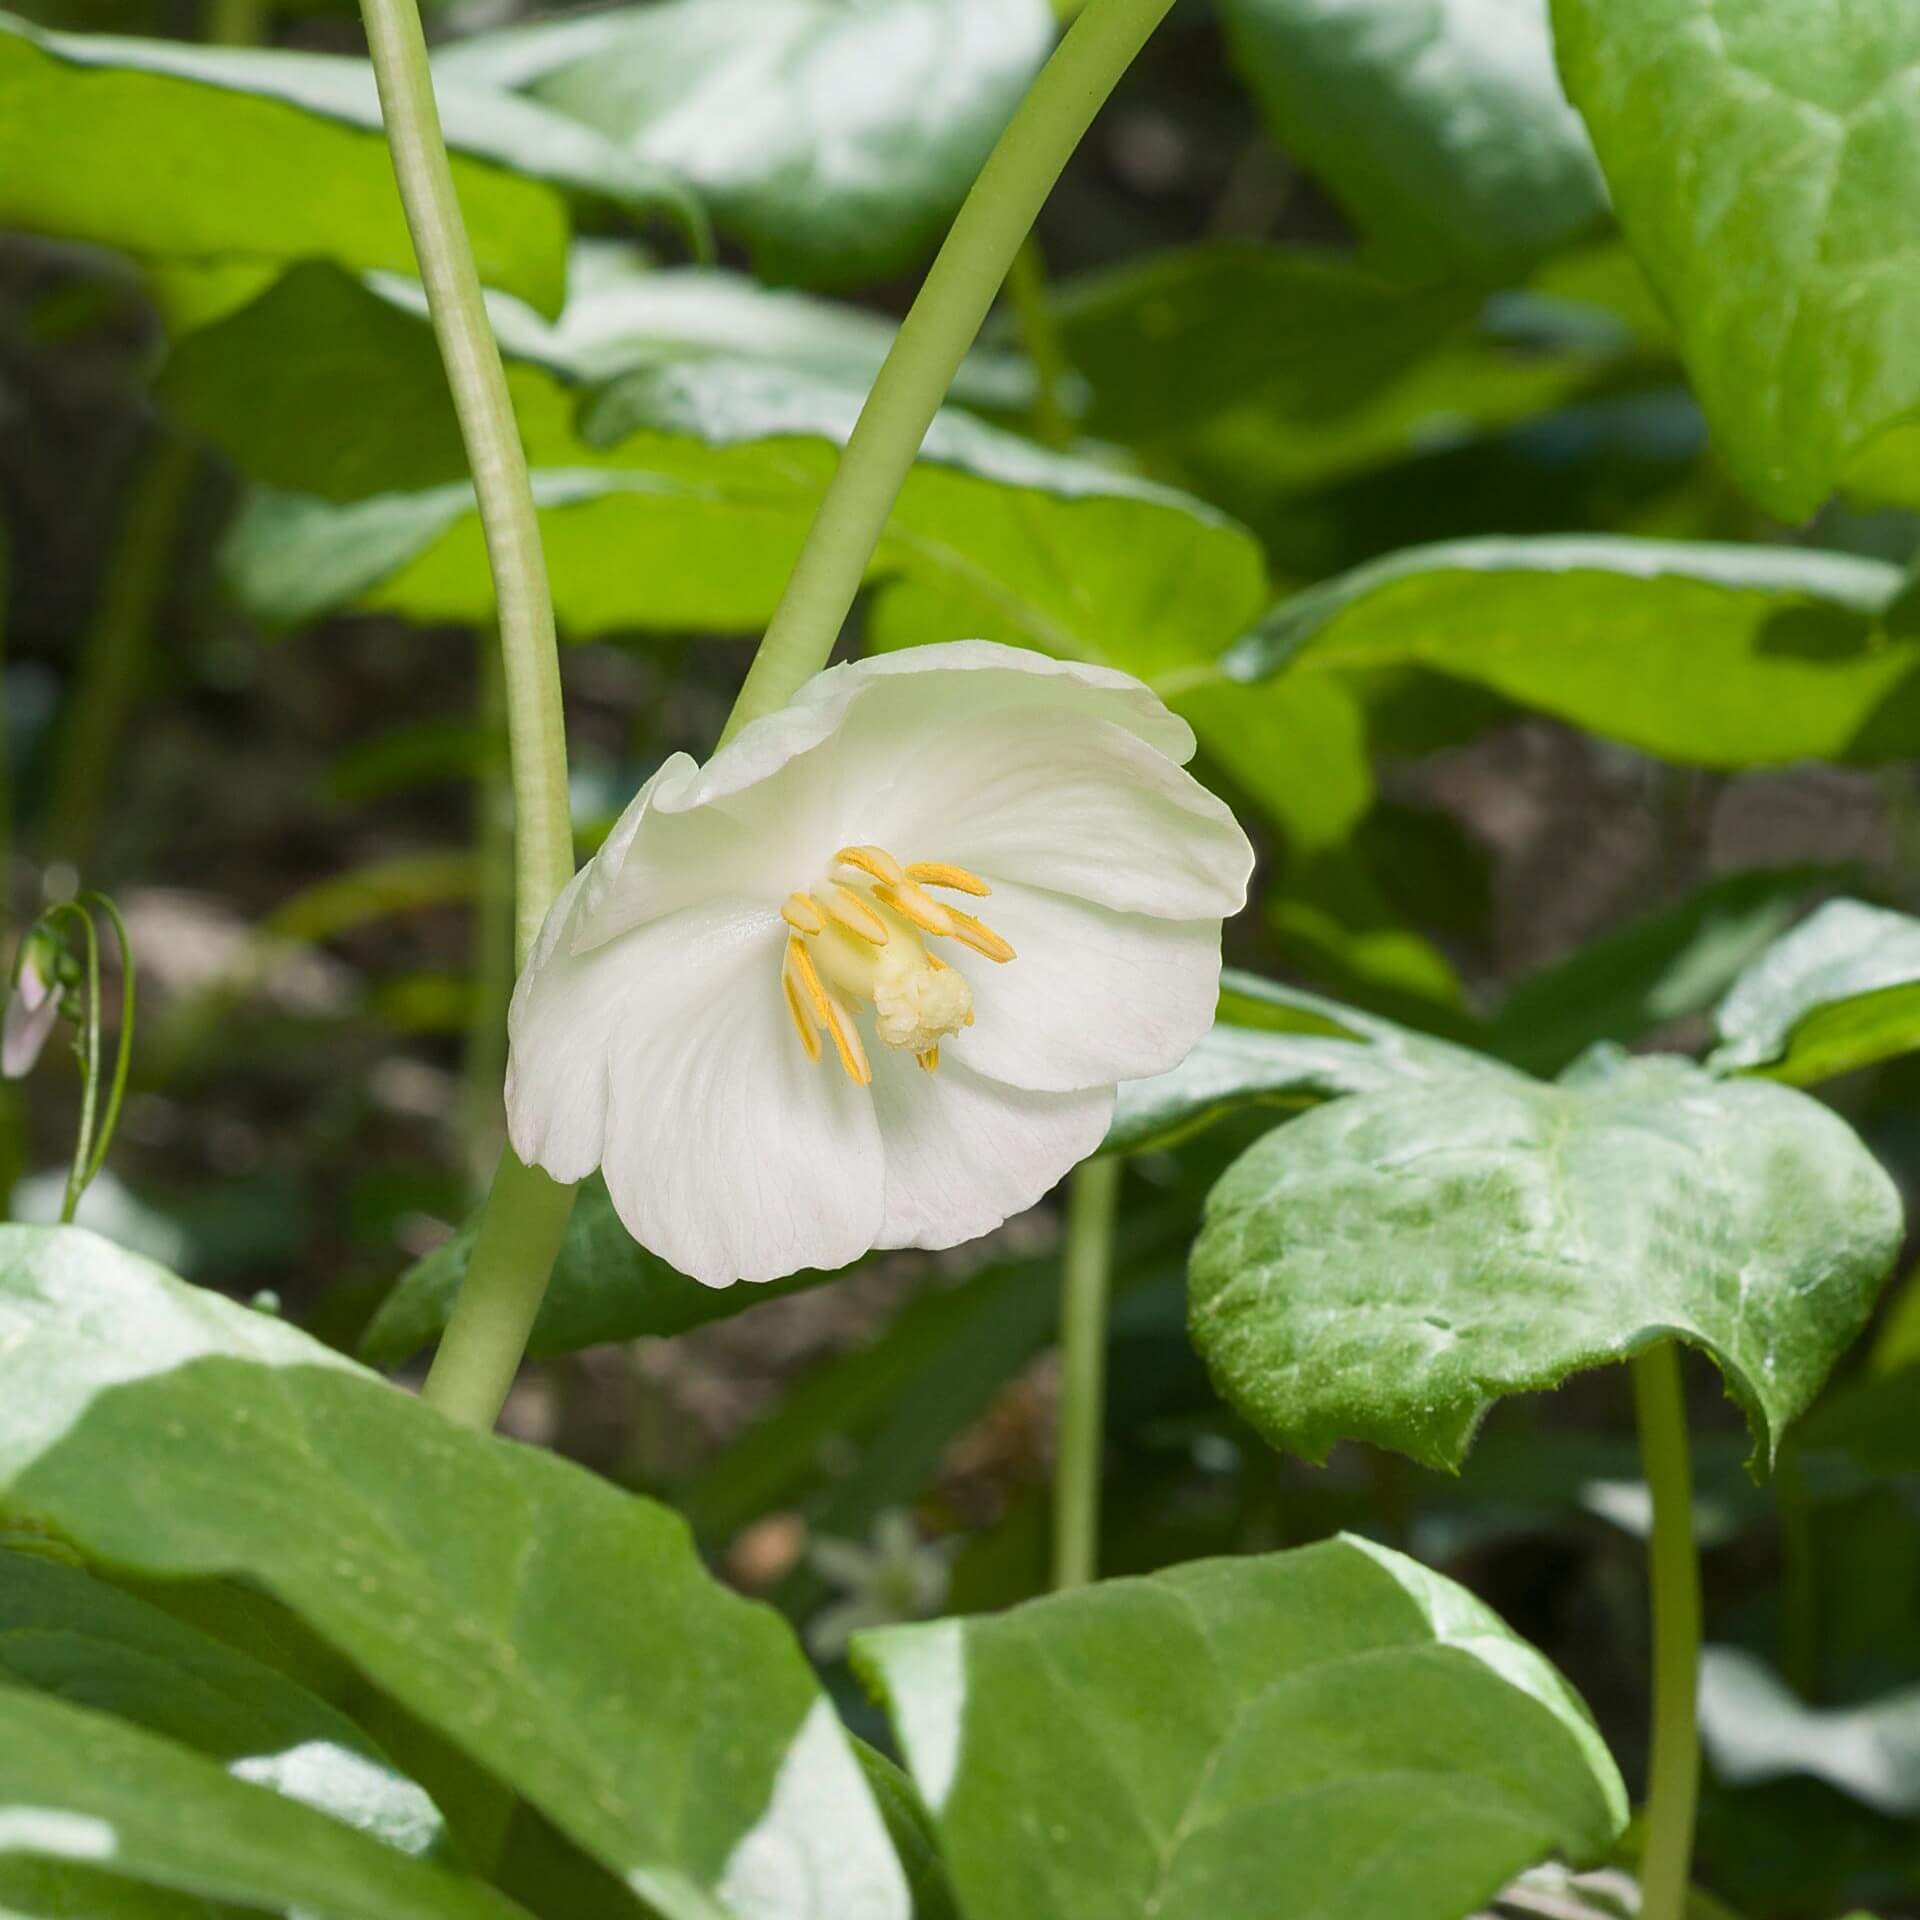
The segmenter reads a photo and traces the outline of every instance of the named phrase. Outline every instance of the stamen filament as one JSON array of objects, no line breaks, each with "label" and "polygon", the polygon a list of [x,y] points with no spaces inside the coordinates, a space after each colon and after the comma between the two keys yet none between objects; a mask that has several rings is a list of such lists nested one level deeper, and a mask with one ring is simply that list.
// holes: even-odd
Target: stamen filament
[{"label": "stamen filament", "polygon": [[924,893],[912,882],[903,878],[898,885],[877,885],[874,890],[875,898],[924,930],[945,937],[953,937],[953,915],[951,910]]},{"label": "stamen filament", "polygon": [[900,885],[906,881],[906,872],[897,860],[883,848],[870,845],[842,847],[835,855],[836,864],[851,865],[867,873],[876,880],[889,885]]},{"label": "stamen filament", "polygon": [[967,869],[945,862],[927,861],[911,863],[906,869],[908,876],[923,885],[939,886],[978,897],[988,896],[992,891],[989,885]]},{"label": "stamen filament", "polygon": [[973,950],[998,963],[1007,963],[1016,957],[1014,948],[1001,936],[974,916],[956,909],[946,909],[953,924],[951,935]]},{"label": "stamen filament", "polygon": [[834,882],[831,896],[821,903],[827,914],[856,936],[876,946],[884,946],[890,938],[888,927],[865,901],[844,885]]},{"label": "stamen filament", "polygon": [[818,1064],[823,1051],[818,1031],[796,985],[791,968],[782,968],[782,988],[789,1012],[810,1062]]},{"label": "stamen filament", "polygon": [[843,1069],[856,1084],[864,1086],[871,1084],[872,1072],[860,1035],[850,1012],[837,1000],[830,1000],[830,1029]]},{"label": "stamen filament", "polygon": [[818,903],[807,894],[796,891],[788,896],[780,911],[782,919],[791,927],[802,934],[817,934],[825,929],[826,919]]},{"label": "stamen filament", "polygon": [[917,1064],[925,1071],[930,1074],[937,1072],[940,1062],[940,1050],[938,1044],[916,1055]]},{"label": "stamen filament", "polygon": [[798,937],[790,936],[787,945],[788,967],[813,1014],[833,1040],[843,1069],[859,1085],[871,1084],[871,1068],[850,1014],[826,989],[811,957]]}]

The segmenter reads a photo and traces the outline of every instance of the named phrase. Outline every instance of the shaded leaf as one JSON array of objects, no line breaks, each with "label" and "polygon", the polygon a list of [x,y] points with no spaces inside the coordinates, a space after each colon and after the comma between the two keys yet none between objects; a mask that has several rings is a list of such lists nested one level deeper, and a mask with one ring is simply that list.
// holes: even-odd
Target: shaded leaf
[{"label": "shaded leaf", "polygon": [[784,1625],[708,1580],[678,1519],[555,1458],[461,1429],[284,1325],[195,1290],[80,1230],[0,1229],[0,1499],[101,1561],[156,1579],[244,1578],[274,1596],[346,1655],[384,1692],[514,1789],[669,1920],[771,1920],[806,1911],[904,1915],[905,1887],[845,1738]]},{"label": "shaded leaf", "polygon": [[1864,1323],[1902,1237],[1901,1203],[1890,1181],[1844,1123],[1809,1099],[1764,1082],[1720,1082],[1682,1059],[1621,1059],[1585,1082],[1552,1086],[1487,1075],[1346,1098],[1272,1132],[1245,1153],[1214,1190],[1194,1255],[1190,1293],[1192,1334],[1222,1393],[1277,1446],[1319,1459],[1337,1439],[1363,1439],[1456,1470],[1486,1409],[1502,1395],[1554,1386],[1575,1370],[1626,1357],[1664,1335],[1708,1352],[1750,1420],[1757,1460],[1765,1464]]},{"label": "shaded leaf", "polygon": [[[321,255],[351,267],[411,271],[415,260],[394,183],[369,62],[329,55],[46,32],[0,15],[0,225],[92,242],[148,257],[278,262]],[[450,85],[438,97],[455,179],[483,279],[552,312],[562,304],[568,222],[565,195],[589,194],[639,210],[665,205],[696,218],[668,177],[560,115],[508,96]]]},{"label": "shaded leaf", "polygon": [[1485,684],[1514,701],[1674,760],[1732,769],[1809,757],[1870,763],[1911,753],[1920,742],[1920,639],[1897,607],[1905,576],[1885,563],[1799,548],[1743,547],[1598,536],[1546,536],[1464,540],[1399,552],[1283,601],[1228,661],[1242,677],[1417,665]]},{"label": "shaded leaf", "polygon": [[937,240],[1048,52],[1054,28],[1047,0],[666,0],[506,29],[449,47],[435,61],[439,74],[464,83],[521,89],[697,187],[725,229],[746,241],[762,278],[823,284],[849,284],[908,268]]},{"label": "shaded leaf", "polygon": [[1721,1043],[1708,1063],[1716,1072],[1759,1071],[1794,1084],[1811,1084],[1920,1047],[1920,919],[1845,898],[1829,902],[1754,959],[1728,991],[1714,1018]]},{"label": "shaded leaf", "polygon": [[243,1914],[243,1910],[113,1875],[96,1868],[22,1855],[0,1855],[0,1916],[5,1920],[154,1920],[223,1920]]},{"label": "shaded leaf", "polygon": [[[617,1217],[603,1181],[597,1173],[581,1185],[526,1350],[536,1359],[616,1341],[671,1336],[743,1312],[763,1301],[824,1283],[837,1276],[809,1271],[764,1285],[711,1288],[682,1276],[634,1241]],[[443,1331],[468,1268],[480,1221],[477,1214],[444,1243],[405,1271],[379,1307],[360,1342],[360,1356],[371,1365],[393,1369],[436,1341]]]},{"label": "shaded leaf", "polygon": [[1141,1580],[1117,1580],[988,1616],[879,1630],[856,1640],[855,1664],[883,1695],[906,1757],[936,1823],[962,1911],[974,1920],[1181,1920],[1256,1913],[1278,1920],[1338,1911],[1357,1920],[1456,1920],[1523,1867],[1557,1852],[1585,1862],[1602,1854],[1625,1820],[1625,1792],[1586,1711],[1550,1666],[1468,1593],[1396,1554],[1345,1536],[1288,1555],[1191,1563]]},{"label": "shaded leaf", "polygon": [[1906,239],[1920,212],[1920,12],[1901,6],[1751,4],[1704,13],[1695,0],[1552,0],[1561,72],[1590,129],[1625,235],[1676,327],[1689,372],[1725,457],[1750,494],[1779,518],[1804,519],[1832,490],[1857,452],[1920,404],[1920,263]]}]

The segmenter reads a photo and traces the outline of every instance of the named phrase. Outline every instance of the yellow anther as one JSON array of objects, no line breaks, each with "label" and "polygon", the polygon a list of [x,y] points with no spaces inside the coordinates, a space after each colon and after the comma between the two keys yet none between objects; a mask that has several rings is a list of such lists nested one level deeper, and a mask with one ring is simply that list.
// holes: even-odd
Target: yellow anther
[{"label": "yellow anther", "polygon": [[805,1004],[832,1039],[844,1070],[860,1086],[871,1083],[871,1068],[850,1014],[826,989],[809,953],[798,938],[790,936],[787,945],[787,964],[791,980],[796,984]]},{"label": "yellow anther", "polygon": [[911,863],[906,870],[909,877],[924,886],[938,886],[978,897],[985,897],[991,893],[990,885],[966,869],[946,862],[929,861]]},{"label": "yellow anther", "polygon": [[791,968],[782,968],[782,988],[789,1012],[810,1062],[817,1063],[822,1057],[822,1047],[818,1031],[796,986]]},{"label": "yellow anther", "polygon": [[874,898],[923,930],[942,936],[953,937],[953,911],[924,893],[915,883],[904,878],[896,885],[879,885],[874,888]]},{"label": "yellow anther", "polygon": [[837,1000],[830,1000],[830,1029],[843,1069],[856,1084],[864,1086],[871,1084],[872,1072],[860,1035],[850,1012]]},{"label": "yellow anther", "polygon": [[940,1062],[940,1050],[938,1044],[916,1055],[917,1064],[926,1072],[930,1074],[937,1072]]},{"label": "yellow anther", "polygon": [[836,864],[851,865],[867,873],[876,880],[889,885],[899,885],[905,881],[906,873],[898,861],[883,849],[872,845],[842,847],[835,855]]},{"label": "yellow anther", "polygon": [[826,919],[819,904],[807,894],[797,891],[789,895],[781,909],[781,916],[788,925],[803,934],[817,934],[824,930]]},{"label": "yellow anther", "polygon": [[952,924],[952,936],[973,950],[998,963],[1005,963],[1015,958],[1015,950],[1005,939],[974,916],[955,909],[946,909]]},{"label": "yellow anther", "polygon": [[860,896],[844,885],[834,882],[830,897],[820,903],[834,920],[860,938],[876,946],[885,946],[890,936],[886,924]]}]

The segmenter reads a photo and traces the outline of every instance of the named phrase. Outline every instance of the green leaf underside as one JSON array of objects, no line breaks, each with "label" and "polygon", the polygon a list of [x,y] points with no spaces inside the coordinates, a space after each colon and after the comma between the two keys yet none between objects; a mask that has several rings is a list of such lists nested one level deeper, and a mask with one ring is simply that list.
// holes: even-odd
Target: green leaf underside
[{"label": "green leaf underside", "polygon": [[1593,137],[1625,235],[1675,323],[1691,378],[1730,466],[1761,505],[1786,520],[1806,517],[1877,435],[1920,407],[1920,260],[1907,239],[1920,213],[1920,12],[1906,6],[1736,4],[1704,9],[1694,0],[1554,0],[1553,21],[1563,75]]},{"label": "green leaf underside", "polygon": [[1465,1049],[1292,987],[1230,970],[1223,975],[1221,1006],[1214,1025],[1181,1065],[1165,1074],[1120,1085],[1116,1114],[1102,1151],[1132,1152],[1172,1143],[1249,1103],[1307,1108],[1323,1100],[1480,1073],[1499,1075],[1506,1070]]},{"label": "green leaf underside", "polygon": [[0,1551],[0,1681],[113,1714],[210,1758],[255,1784],[269,1786],[413,1854],[437,1846],[444,1829],[438,1812],[421,1788],[399,1776],[354,1723],[280,1671],[73,1567],[30,1553]]},{"label": "green leaf underside", "polygon": [[763,279],[844,286],[908,268],[937,241],[1052,44],[1053,16],[1045,0],[781,0],[670,0],[507,29],[452,46],[436,58],[438,74],[469,83],[520,89],[692,184],[711,205],[719,224],[745,241]]},{"label": "green leaf underside", "polygon": [[794,1912],[904,1914],[900,1874],[845,1739],[783,1623],[707,1579],[677,1518],[549,1456],[463,1431],[285,1326],[203,1293],[77,1229],[0,1228],[0,1501],[108,1565],[160,1579],[243,1577],[280,1600],[404,1707],[517,1790],[581,1848],[640,1892],[668,1920],[783,1920]]},{"label": "green leaf underside", "polygon": [[1758,956],[1731,987],[1715,1015],[1720,1044],[1708,1062],[1716,1072],[1758,1071],[1795,1084],[1809,1084],[1920,1048],[1920,919],[1852,899],[1832,900]]},{"label": "green leaf underside", "polygon": [[236,1920],[259,1911],[214,1903],[75,1863],[20,1854],[0,1855],[0,1920]]},{"label": "green leaf underside", "polygon": [[1491,6],[1413,5],[1397,0],[1228,0],[1223,10],[1230,52],[1258,99],[1276,139],[1329,187],[1363,228],[1403,265],[1499,277],[1572,240],[1604,216],[1605,196],[1589,142],[1555,75],[1545,0],[1511,0]]},{"label": "green leaf underside", "polygon": [[276,1793],[232,1776],[213,1761],[99,1712],[15,1689],[0,1699],[7,1737],[0,1744],[0,1856],[15,1853],[95,1867],[190,1894],[342,1920],[509,1920],[525,1911],[485,1884],[426,1864]]},{"label": "green leaf underside", "polygon": [[[810,1271],[762,1286],[706,1287],[678,1273],[636,1243],[619,1220],[603,1182],[597,1174],[581,1185],[526,1351],[535,1359],[641,1337],[669,1337],[744,1311],[761,1302],[820,1284],[836,1276]],[[477,1215],[444,1244],[408,1269],[382,1303],[360,1343],[361,1358],[380,1368],[397,1367],[440,1337],[465,1276],[478,1229]]]},{"label": "green leaf underside", "polygon": [[[44,32],[0,14],[0,227],[13,226],[160,259],[260,261],[328,257],[348,267],[412,271],[414,260],[383,136],[371,67],[366,61],[327,55]],[[483,279],[551,313],[564,293],[568,195],[591,194],[638,210],[662,204],[694,218],[665,176],[563,117],[511,97],[450,87],[439,98],[457,186]]]},{"label": "green leaf underside", "polygon": [[1625,1792],[1585,1709],[1548,1664],[1462,1589],[1389,1551],[1346,1537],[1283,1555],[1193,1564],[1031,1603],[1004,1614],[871,1632],[855,1640],[855,1665],[883,1696],[908,1763],[934,1818],[963,1913],[973,1920],[1216,1920],[1227,1914],[1298,1920],[1336,1910],[1354,1920],[1457,1920],[1521,1869],[1557,1852],[1584,1861],[1600,1857],[1625,1820]]},{"label": "green leaf underside", "polygon": [[1696,1345],[1714,1359],[1751,1426],[1756,1462],[1766,1463],[1865,1321],[1902,1237],[1901,1201],[1887,1177],[1843,1122],[1803,1095],[1758,1081],[1719,1081],[1683,1059],[1621,1059],[1573,1086],[1485,1076],[1342,1099],[1265,1136],[1215,1186],[1194,1252],[1190,1288],[1191,1333],[1222,1394],[1277,1446],[1318,1460],[1339,1439],[1361,1439],[1457,1471],[1486,1410],[1504,1394],[1542,1389],[1668,1336]]},{"label": "green leaf underside", "polygon": [[1886,563],[1812,550],[1670,542],[1606,536],[1480,538],[1406,550],[1283,601],[1229,659],[1242,677],[1417,665],[1485,685],[1510,699],[1675,761],[1739,769],[1809,757],[1871,764],[1920,748],[1920,638],[1899,602],[1904,576]]}]

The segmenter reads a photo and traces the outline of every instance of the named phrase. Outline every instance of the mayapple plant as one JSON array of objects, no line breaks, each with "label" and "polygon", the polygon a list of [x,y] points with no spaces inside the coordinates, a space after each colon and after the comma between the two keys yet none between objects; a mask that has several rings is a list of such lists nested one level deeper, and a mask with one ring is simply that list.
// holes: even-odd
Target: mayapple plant
[{"label": "mayapple plant", "polygon": [[[346,181],[365,187],[369,127],[381,120],[471,487],[424,460],[409,513],[432,532],[477,509],[493,586],[511,767],[516,947],[501,1156],[417,1398],[298,1332],[70,1227],[0,1227],[0,1911],[150,1920],[264,1912],[352,1920],[1465,1920],[1484,1909],[1693,1917],[1702,1606],[1681,1345],[1718,1368],[1766,1472],[1868,1318],[1904,1231],[1898,1190],[1843,1120],[1793,1087],[1916,1045],[1920,928],[1858,902],[1830,905],[1739,973],[1705,1062],[1581,1044],[1520,1064],[1220,966],[1255,860],[1233,811],[1186,770],[1197,744],[1256,790],[1279,754],[1343,805],[1338,677],[1422,665],[1660,750],[1695,723],[1667,689],[1749,653],[1766,697],[1707,707],[1710,765],[1828,750],[1885,727],[1914,661],[1876,621],[1908,590],[1898,569],[1811,553],[1627,541],[1464,542],[1397,555],[1283,602],[1231,651],[1140,676],[1081,657],[1089,630],[1042,622],[1047,647],[886,629],[871,657],[828,665],[924,441],[1000,289],[1032,310],[1034,215],[1170,0],[1088,0],[992,143],[946,102],[948,146],[984,163],[868,392],[714,751],[661,764],[576,873],[543,503],[588,495],[616,466],[532,477],[515,405],[569,329],[493,304],[532,346],[508,385],[488,293],[558,310],[553,260],[487,224],[562,179],[689,211],[677,186],[588,129],[626,104],[610,49],[722,48],[734,10],[692,0],[474,41],[447,68],[448,158],[416,0],[364,0],[378,117],[342,68],[234,64],[0,28],[0,75],[33,74],[50,142],[104,89],[208,85],[236,142],[318,99]],[[902,1764],[859,1739],[784,1619],[711,1578],[680,1515],[491,1431],[572,1234],[620,1223],[687,1303],[903,1247],[954,1248],[1027,1209],[1065,1179],[1053,1595],[1002,1611],[880,1623],[940,1603],[951,1568],[892,1507],[865,1548],[814,1541],[809,1562],[848,1591],[813,1623],[816,1652],[846,1654]],[[1800,418],[1773,389],[1774,279],[1714,268],[1745,231],[1721,156],[1831,146],[1838,174],[1920,141],[1883,95],[1802,46],[1804,10],[1726,4],[1710,37],[1681,0],[1557,0],[1552,23],[1584,123],[1556,86],[1546,11],[1493,9],[1457,113],[1423,112],[1424,62],[1359,58],[1311,0],[1225,0],[1236,53],[1302,153],[1346,172],[1349,211],[1479,282],[1619,211],[1749,492],[1780,512],[1809,508],[1920,404],[1902,251],[1860,287],[1818,283],[1780,357],[1841,343]],[[1291,1111],[1180,1200],[1188,1334],[1247,1442],[1315,1460],[1353,1440],[1457,1471],[1492,1405],[1610,1362],[1632,1370],[1653,1602],[1649,1789],[1636,1834],[1615,1759],[1568,1680],[1475,1597],[1406,1554],[1362,1536],[1097,1580],[1107,1295],[1128,1256],[1122,1162],[1275,1103]],[[79,1029],[84,1103],[64,1219],[107,1153],[131,1058],[134,956],[112,904],[91,893],[42,915],[18,951],[0,1065],[24,1073],[65,1014]],[[281,240],[274,194],[196,194],[173,299],[220,303]],[[673,153],[762,257],[805,262],[820,249],[733,175],[754,119],[690,141],[682,115]],[[1164,491],[991,440],[951,434],[1015,498],[1167,511]],[[987,46],[993,93],[1052,37],[1041,0],[981,0],[944,57]],[[307,264],[292,295],[413,349],[418,304]],[[1673,136],[1646,137],[1644,71],[1712,90],[1715,37],[1737,53],[1729,96]],[[782,31],[829,49],[802,77],[830,92],[853,62],[836,38],[888,8],[781,0]],[[1545,605],[1591,646],[1638,645],[1657,674],[1582,673],[1535,632]],[[332,244],[361,273],[406,265],[356,193],[340,193]],[[248,536],[311,557],[293,529],[364,524],[321,487]],[[78,238],[137,242],[109,179],[64,210]],[[124,1001],[108,1086],[96,913],[120,939]],[[646,379],[592,408],[609,460],[624,413],[668,439]],[[1881,67],[1916,71],[1920,29],[1886,15],[1858,27]],[[1046,520],[1040,569],[1080,598],[1069,517]],[[1336,310],[1406,328],[1405,294],[1339,287]],[[1072,435],[1040,313],[1041,437]],[[1212,511],[1177,507],[1178,542],[1245,547]],[[1381,111],[1328,114],[1356,62]],[[768,384],[733,371],[694,393],[736,405]],[[1474,145],[1490,115],[1527,128],[1506,154]],[[760,442],[823,414],[748,412]],[[873,231],[848,256],[895,265],[899,235]],[[1833,247],[1761,249],[1781,277]],[[1234,693],[1280,685],[1263,731]],[[1105,394],[1108,421],[1167,401]],[[969,1307],[991,1268],[931,1303]],[[1162,290],[1141,332],[1181,324]]]}]

